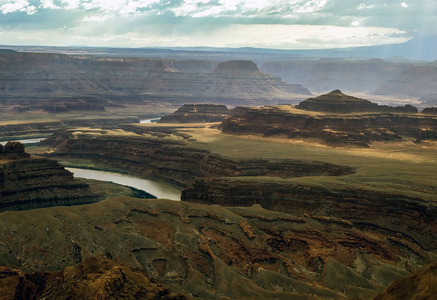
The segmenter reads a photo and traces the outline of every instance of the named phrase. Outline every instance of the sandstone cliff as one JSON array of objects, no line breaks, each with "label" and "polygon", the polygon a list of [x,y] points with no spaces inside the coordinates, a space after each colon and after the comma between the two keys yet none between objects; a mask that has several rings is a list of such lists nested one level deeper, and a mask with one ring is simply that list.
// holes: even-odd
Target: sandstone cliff
[{"label": "sandstone cliff", "polygon": [[90,189],[87,184],[73,179],[73,175],[62,167],[55,161],[48,159],[41,159],[31,158],[24,152],[24,148],[22,144],[17,142],[8,142],[0,155],[0,211],[9,210],[19,210],[46,206],[59,205],[68,205],[88,203],[97,201],[99,194],[95,191]]},{"label": "sandstone cliff", "polygon": [[[437,248],[437,242],[433,236],[437,229],[435,221],[437,217],[437,206],[433,203],[428,202],[424,199],[409,197],[404,195],[374,190],[366,190],[335,186],[323,186],[276,181],[266,179],[202,178],[196,180],[191,186],[182,193],[181,200],[189,202],[233,206],[250,206],[258,204],[267,209],[300,214],[307,213],[313,215],[329,216],[335,218],[346,219],[353,223],[355,227],[364,228],[369,231],[390,232],[398,232],[400,237],[402,237],[423,249],[432,250]],[[413,230],[410,224],[415,224]]]},{"label": "sandstone cliff", "polygon": [[187,146],[185,142],[162,138],[156,138],[137,136],[115,136],[107,134],[103,131],[99,134],[76,133],[68,131],[63,134],[56,135],[45,141],[57,149],[54,155],[88,158],[96,162],[103,163],[113,168],[128,171],[146,177],[167,181],[182,187],[186,187],[199,177],[242,176],[278,176],[287,178],[291,177],[327,175],[336,176],[354,173],[354,168],[316,161],[270,159],[272,160],[238,160]]},{"label": "sandstone cliff", "polygon": [[194,123],[221,122],[225,118],[231,115],[231,113],[225,105],[213,104],[185,104],[173,113],[169,115],[162,117],[157,123]]},{"label": "sandstone cliff", "polygon": [[312,111],[319,111],[335,113],[351,113],[368,112],[403,113],[417,113],[418,109],[410,105],[407,105],[403,107],[392,107],[384,105],[379,105],[370,101],[347,95],[338,90],[334,90],[326,94],[324,94],[315,98],[310,98],[299,103],[295,108]]},{"label": "sandstone cliff", "polygon": [[[299,84],[287,84],[277,77],[260,72],[253,62],[235,63],[232,72],[226,72],[228,63],[221,66],[216,73],[212,70],[220,65],[214,62],[190,61],[179,61],[163,59],[123,58],[73,56],[56,54],[4,52],[0,54],[0,89],[2,96],[0,103],[21,112],[41,110],[51,113],[62,113],[78,111],[98,112],[113,107],[118,107],[128,104],[178,103],[211,102],[233,104],[254,103],[269,103],[299,98],[310,94],[308,90]],[[256,68],[257,72],[248,72],[245,68]]]},{"label": "sandstone cliff", "polygon": [[[303,138],[318,139],[323,143],[334,146],[349,145],[366,147],[373,141],[385,141],[411,139],[416,141],[429,139],[433,140],[437,139],[437,117],[427,114],[419,114],[415,108],[407,106],[402,108],[381,107],[368,101],[344,95],[337,90],[329,94],[303,101],[296,108],[291,106],[269,106],[258,108],[235,108],[233,116],[224,120],[221,126],[223,132],[237,134],[257,134],[267,137],[276,136],[288,138]],[[359,113],[347,113],[353,111],[359,111]]]},{"label": "sandstone cliff", "polygon": [[139,119],[136,117],[107,117],[90,117],[67,119],[56,121],[25,121],[20,123],[14,122],[5,122],[0,125],[0,136],[4,139],[8,137],[16,138],[17,137],[35,136],[37,137],[46,136],[69,127],[89,127],[108,128],[112,129],[126,124],[135,123],[139,123]]}]

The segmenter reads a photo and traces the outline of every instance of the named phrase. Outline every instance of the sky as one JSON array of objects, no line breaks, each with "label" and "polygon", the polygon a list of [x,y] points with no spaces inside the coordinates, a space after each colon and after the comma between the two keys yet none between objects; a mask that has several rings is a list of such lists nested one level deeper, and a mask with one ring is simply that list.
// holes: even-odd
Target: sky
[{"label": "sky", "polygon": [[373,0],[367,1],[341,0],[197,0],[0,0],[0,44],[7,45],[85,46],[122,47],[230,47],[234,48],[245,47],[280,49],[324,49],[402,43],[416,36],[434,35],[437,28],[437,0],[395,0],[387,1]]}]

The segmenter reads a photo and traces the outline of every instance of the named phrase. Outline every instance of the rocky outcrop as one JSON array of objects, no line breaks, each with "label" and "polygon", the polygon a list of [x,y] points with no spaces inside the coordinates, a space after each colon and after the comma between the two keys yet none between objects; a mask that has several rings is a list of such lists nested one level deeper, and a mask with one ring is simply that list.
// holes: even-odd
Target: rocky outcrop
[{"label": "rocky outcrop", "polygon": [[114,263],[112,260],[104,259],[89,258],[80,264],[66,268],[60,271],[52,272],[43,272],[25,273],[19,270],[5,267],[0,267],[0,289],[3,299],[101,299],[168,299],[181,300],[187,298],[183,295],[178,293],[174,293],[166,287],[152,279],[142,272],[134,268]]},{"label": "rocky outcrop", "polygon": [[8,141],[5,145],[4,147],[0,145],[0,160],[5,159],[9,160],[25,158],[30,157],[30,155],[26,153],[25,152],[24,146],[22,143],[13,141]]},{"label": "rocky outcrop", "polygon": [[24,151],[24,147],[21,143],[15,142],[8,142],[0,155],[0,211],[9,210],[17,210],[56,205],[68,205],[88,203],[97,201],[100,194],[94,190],[90,189],[88,185],[82,182],[74,180],[72,174],[61,166],[55,161],[48,159],[39,159],[31,158]]},{"label": "rocky outcrop", "polygon": [[437,115],[437,107],[430,107],[428,108],[424,108],[422,112],[424,114],[428,114]]},{"label": "rocky outcrop", "polygon": [[0,125],[0,136],[5,137],[11,136],[12,137],[18,136],[35,135],[45,135],[50,134],[66,126],[60,121],[45,121],[43,122],[30,122],[16,123],[4,124]]},{"label": "rocky outcrop", "polygon": [[[181,200],[189,202],[230,206],[251,206],[257,203],[266,209],[292,213],[328,216],[348,220],[357,226],[373,230],[384,232],[396,231],[419,244],[422,249],[432,250],[437,248],[437,243],[433,237],[433,232],[437,232],[437,227],[434,221],[437,217],[437,206],[423,199],[410,197],[404,195],[371,190],[299,184],[291,182],[281,182],[265,179],[214,178],[202,178],[196,180],[193,185],[182,192]],[[410,229],[411,224],[415,224],[414,231]]]},{"label": "rocky outcrop", "polygon": [[61,121],[56,121],[24,122],[20,123],[14,122],[2,124],[0,126],[0,136],[4,139],[7,137],[37,137],[46,136],[63,129],[70,127],[90,127],[107,128],[112,129],[126,124],[135,123],[139,123],[139,119],[136,117],[97,117],[89,117],[69,119],[65,119]]},{"label": "rocky outcrop", "polygon": [[157,123],[198,123],[217,122],[221,122],[225,118],[231,115],[231,113],[225,105],[215,104],[185,104],[173,113],[169,115],[162,117]]},{"label": "rocky outcrop", "polygon": [[435,298],[437,291],[437,262],[421,269],[406,277],[398,280],[392,283],[385,291],[373,299],[375,300],[385,300],[408,299],[431,299]]},{"label": "rocky outcrop", "polygon": [[266,160],[239,160],[221,156],[204,150],[188,147],[185,142],[166,139],[129,136],[112,136],[103,132],[98,134],[76,133],[69,132],[57,137],[57,135],[45,141],[58,149],[53,155],[64,155],[72,157],[78,157],[89,158],[117,169],[128,171],[144,177],[149,177],[170,182],[179,186],[186,187],[199,177],[244,176],[278,176],[286,178],[294,177],[323,175],[334,176],[354,173],[354,168],[315,161],[287,160],[276,159]]},{"label": "rocky outcrop", "polygon": [[392,107],[384,105],[379,105],[370,101],[347,95],[338,90],[334,90],[329,93],[314,98],[310,98],[299,103],[296,108],[304,110],[328,112],[333,113],[356,113],[367,112],[402,113],[417,113],[418,109],[410,105],[407,105],[403,107]]},{"label": "rocky outcrop", "polygon": [[[366,147],[373,141],[399,141],[405,139],[412,139],[417,141],[430,139],[437,140],[437,116],[415,113],[415,109],[408,106],[402,109],[394,108],[389,112],[385,112],[385,107],[374,105],[375,110],[382,108],[383,112],[376,112],[346,113],[352,110],[364,110],[368,106],[372,107],[371,102],[347,96],[348,101],[341,100],[342,96],[335,90],[334,95],[340,99],[324,102],[324,98],[330,98],[330,94],[314,99],[303,101],[298,107],[309,106],[303,110],[290,106],[269,106],[258,108],[236,108],[232,116],[223,121],[221,127],[223,132],[235,134],[256,134],[268,137],[276,136],[284,138],[305,138],[318,139],[323,143],[334,146],[348,145]],[[309,111],[308,109],[319,104],[318,112]]]},{"label": "rocky outcrop", "polygon": [[225,75],[234,77],[243,76],[251,76],[249,77],[264,76],[253,61],[245,60],[234,60],[232,61],[226,61],[218,65],[216,69],[211,73]]},{"label": "rocky outcrop", "polygon": [[[74,284],[81,286],[87,283],[106,288],[102,291],[120,291],[124,287],[133,287],[125,292],[130,295],[136,291],[131,282],[142,288],[145,278],[153,278],[175,293],[182,290],[194,298],[207,299],[228,298],[303,299],[325,298],[336,299],[368,299],[377,295],[391,282],[407,275],[432,259],[432,253],[422,249],[412,240],[395,232],[371,231],[367,228],[358,226],[344,219],[270,211],[257,206],[249,207],[224,207],[163,200],[147,200],[119,197],[83,206],[43,208],[36,214],[29,211],[3,213],[0,219],[0,265],[15,269],[19,268],[24,272],[57,271],[40,277],[28,275],[25,279],[37,278],[50,284],[51,292],[63,296],[61,288],[72,293]],[[86,259],[90,257],[109,257],[118,263],[89,264]],[[86,289],[77,288],[75,293],[85,293]],[[132,266],[136,269],[125,268],[120,265]],[[83,262],[78,267],[68,267]]]}]

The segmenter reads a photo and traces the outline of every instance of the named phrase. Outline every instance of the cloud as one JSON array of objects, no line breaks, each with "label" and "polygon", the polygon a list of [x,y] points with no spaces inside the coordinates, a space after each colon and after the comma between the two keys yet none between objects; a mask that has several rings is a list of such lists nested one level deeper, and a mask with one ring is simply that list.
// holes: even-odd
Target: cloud
[{"label": "cloud", "polygon": [[29,15],[36,13],[37,10],[35,6],[31,5],[28,1],[24,0],[7,0],[5,1],[1,1],[0,4],[0,10],[2,14],[7,14],[17,12],[24,12]]},{"label": "cloud", "polygon": [[297,48],[308,47],[332,47],[402,42],[417,34],[434,34],[437,18],[437,1],[433,0],[402,1],[352,0],[260,0],[256,1],[242,0],[0,0],[0,30],[3,44],[12,43],[28,44],[69,45],[76,43],[107,46],[188,46],[201,45],[208,46],[263,47]]}]

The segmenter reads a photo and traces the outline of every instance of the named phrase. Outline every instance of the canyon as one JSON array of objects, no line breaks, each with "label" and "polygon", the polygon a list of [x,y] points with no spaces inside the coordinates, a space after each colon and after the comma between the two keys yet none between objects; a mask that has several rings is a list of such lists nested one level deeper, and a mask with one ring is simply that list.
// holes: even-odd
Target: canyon
[{"label": "canyon", "polygon": [[[285,83],[278,77],[262,73],[252,61],[212,62],[193,60],[96,57],[58,54],[26,53],[10,51],[0,51],[0,90],[2,94],[0,104],[13,112],[20,113],[39,111],[52,114],[75,112],[90,112],[99,113],[132,105],[163,104],[167,105],[200,102],[219,102],[227,104],[273,103],[302,97],[311,93],[301,85]],[[247,70],[243,73],[234,73],[236,69]]]},{"label": "canyon", "polygon": [[366,59],[322,58],[304,59],[295,58],[291,60],[275,61],[268,61],[263,63],[261,67],[263,71],[280,77],[287,82],[302,84],[310,90],[316,93],[325,93],[335,89],[343,90],[350,93],[365,92],[371,95],[387,95],[404,98],[407,97],[413,97],[417,98],[424,97],[437,92],[436,87],[434,83],[437,78],[437,67],[435,62],[397,61],[393,61],[378,59]]},{"label": "canyon", "polygon": [[[216,299],[274,298],[279,299],[366,299],[395,295],[399,288],[389,283],[409,275],[401,285],[407,287],[419,277],[427,277],[427,285],[432,286],[436,249],[437,194],[435,149],[437,140],[437,116],[434,108],[413,107],[407,100],[400,99],[401,107],[368,101],[357,94],[350,95],[339,90],[378,93],[391,96],[401,93],[433,104],[433,63],[393,62],[378,60],[293,59],[294,62],[234,60],[167,59],[28,53],[0,51],[0,140],[27,137],[47,137],[43,142],[26,146],[10,141],[0,148],[0,293],[7,300],[15,297],[54,298],[82,297],[113,298]],[[183,190],[181,201],[134,198],[131,189],[100,181],[75,179],[63,166],[121,172],[164,182]],[[140,119],[161,118],[159,122],[140,124]],[[326,90],[331,92],[321,95],[311,94]],[[410,291],[421,292],[412,284]]]}]

